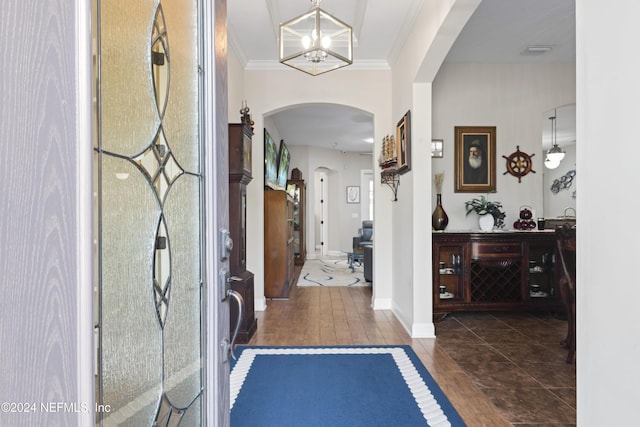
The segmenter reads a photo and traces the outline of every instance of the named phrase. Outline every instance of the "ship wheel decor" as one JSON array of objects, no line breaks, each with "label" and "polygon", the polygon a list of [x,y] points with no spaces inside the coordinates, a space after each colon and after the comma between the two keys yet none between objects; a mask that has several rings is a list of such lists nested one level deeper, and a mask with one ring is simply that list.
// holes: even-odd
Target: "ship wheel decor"
[{"label": "ship wheel decor", "polygon": [[502,157],[506,159],[506,165],[507,171],[502,174],[505,175],[508,173],[518,178],[518,182],[521,183],[521,178],[529,173],[529,172],[536,173],[536,171],[532,169],[532,162],[531,158],[535,155],[535,153],[530,155],[519,150],[519,146],[517,146],[517,150],[513,153],[507,157],[503,155]]}]

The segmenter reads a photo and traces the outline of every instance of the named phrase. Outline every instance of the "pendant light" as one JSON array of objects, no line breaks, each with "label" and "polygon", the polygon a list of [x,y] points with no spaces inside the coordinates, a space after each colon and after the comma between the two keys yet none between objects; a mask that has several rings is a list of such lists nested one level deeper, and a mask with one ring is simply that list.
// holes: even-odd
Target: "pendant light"
[{"label": "pendant light", "polygon": [[311,0],[312,6],[311,10],[280,25],[279,50],[279,62],[314,76],[350,65],[353,61],[353,51],[352,28],[337,18],[319,8],[320,0]]},{"label": "pendant light", "polygon": [[552,147],[548,150],[545,161],[545,166],[550,169],[554,169],[558,167],[565,155],[565,153],[557,144],[557,133],[556,114],[556,110],[554,110],[554,116],[550,117],[551,123]]}]

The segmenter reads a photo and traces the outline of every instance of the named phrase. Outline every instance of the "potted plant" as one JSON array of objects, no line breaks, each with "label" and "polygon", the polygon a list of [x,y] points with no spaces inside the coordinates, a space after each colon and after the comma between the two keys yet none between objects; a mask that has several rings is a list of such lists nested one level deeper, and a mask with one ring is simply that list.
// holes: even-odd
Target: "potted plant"
[{"label": "potted plant", "polygon": [[504,225],[505,213],[500,202],[489,201],[485,196],[480,196],[464,203],[467,210],[466,215],[468,215],[472,212],[476,212],[480,217],[480,228],[486,231],[491,230],[494,226],[501,229]]}]

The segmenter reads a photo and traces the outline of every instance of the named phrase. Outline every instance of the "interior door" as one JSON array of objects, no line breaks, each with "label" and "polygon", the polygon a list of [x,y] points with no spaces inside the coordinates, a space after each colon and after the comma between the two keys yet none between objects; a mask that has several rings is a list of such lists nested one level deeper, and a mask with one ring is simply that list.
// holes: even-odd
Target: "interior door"
[{"label": "interior door", "polygon": [[212,34],[225,33],[226,2],[216,0],[214,7],[199,0],[143,0],[128,2],[97,1],[99,37],[97,42],[98,130],[95,148],[97,169],[98,287],[98,320],[99,344],[97,414],[101,426],[228,425],[228,366],[225,349],[219,344],[228,336],[228,307],[220,296],[220,271],[227,261],[219,248],[219,228],[226,228],[228,205],[226,185],[219,185],[220,177],[227,179],[226,103],[210,102],[210,91],[214,91],[217,100],[226,97],[226,62],[216,55],[225,50]]}]

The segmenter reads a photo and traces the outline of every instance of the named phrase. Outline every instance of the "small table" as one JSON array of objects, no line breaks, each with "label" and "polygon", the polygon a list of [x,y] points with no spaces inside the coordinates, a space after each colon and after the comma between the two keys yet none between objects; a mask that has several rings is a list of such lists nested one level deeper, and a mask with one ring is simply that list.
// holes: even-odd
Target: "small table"
[{"label": "small table", "polygon": [[364,258],[364,252],[348,252],[347,255],[348,266],[351,268],[352,272],[355,272],[354,262],[358,262],[358,266],[362,266],[362,265]]}]

